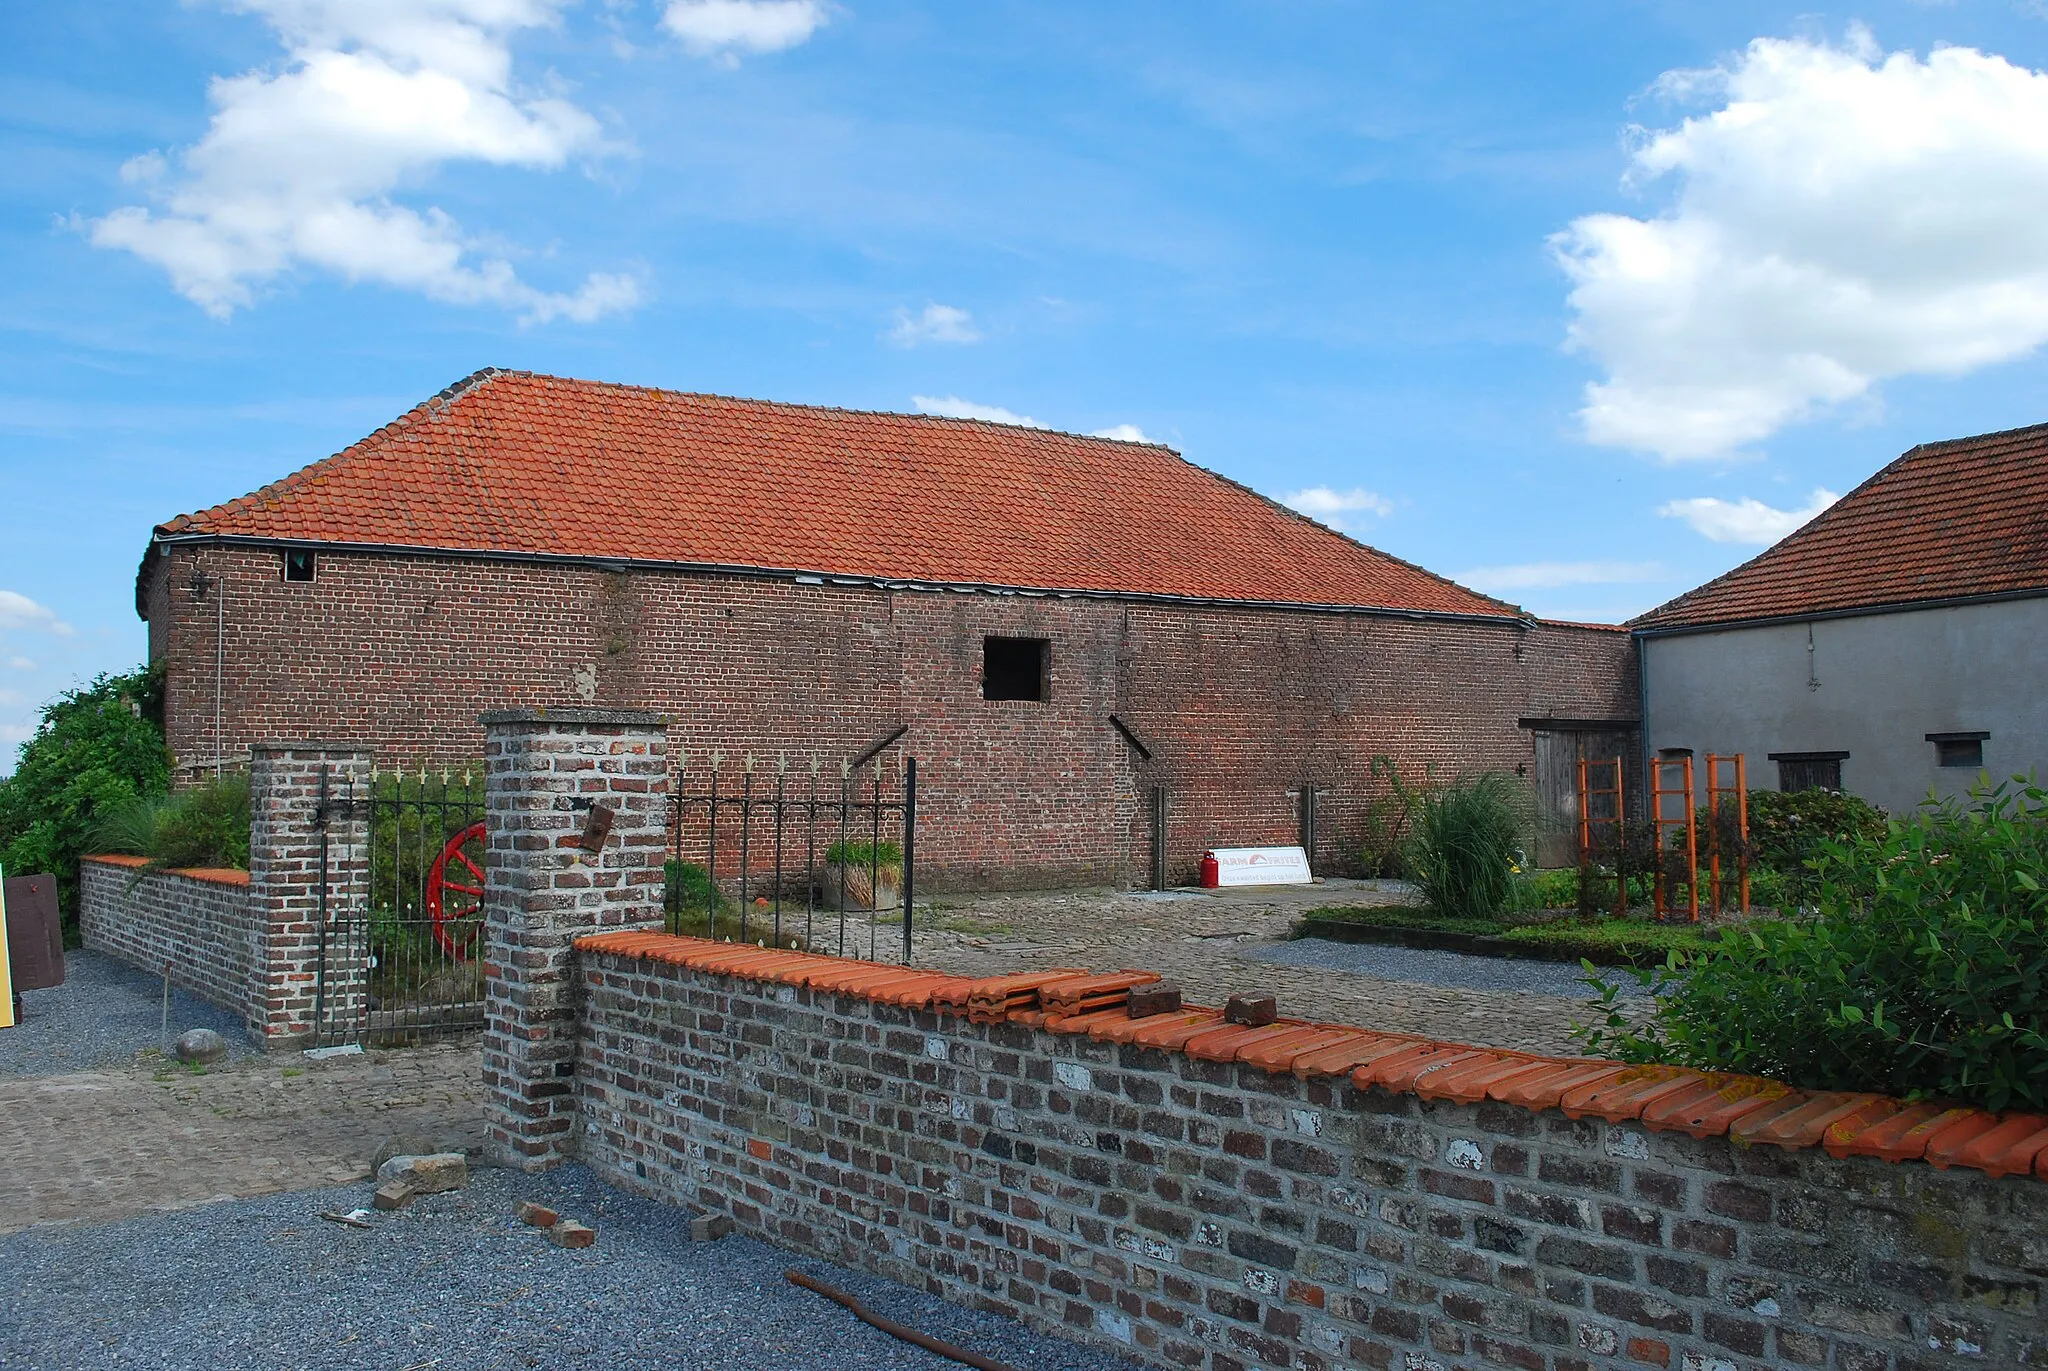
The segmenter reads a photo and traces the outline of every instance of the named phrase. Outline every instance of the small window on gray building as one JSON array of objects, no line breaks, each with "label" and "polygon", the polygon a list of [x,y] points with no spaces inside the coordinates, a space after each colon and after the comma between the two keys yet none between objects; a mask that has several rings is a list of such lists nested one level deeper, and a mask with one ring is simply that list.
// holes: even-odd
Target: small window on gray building
[{"label": "small window on gray building", "polygon": [[313,550],[292,548],[283,551],[283,579],[288,582],[312,582],[315,578],[315,559]]},{"label": "small window on gray building", "polygon": [[1986,732],[1951,732],[1926,734],[1927,741],[1934,743],[1937,766],[1944,768],[1980,769],[1984,766],[1983,743],[1990,735]]},{"label": "small window on gray building", "polygon": [[1809,753],[1768,753],[1769,759],[1777,763],[1779,776],[1778,788],[1782,793],[1816,789],[1837,792],[1842,790],[1841,763],[1851,755],[1846,752],[1813,752]]},{"label": "small window on gray building", "polygon": [[989,637],[984,637],[984,658],[982,693],[985,700],[1045,702],[1049,699],[1049,640],[1036,638]]}]

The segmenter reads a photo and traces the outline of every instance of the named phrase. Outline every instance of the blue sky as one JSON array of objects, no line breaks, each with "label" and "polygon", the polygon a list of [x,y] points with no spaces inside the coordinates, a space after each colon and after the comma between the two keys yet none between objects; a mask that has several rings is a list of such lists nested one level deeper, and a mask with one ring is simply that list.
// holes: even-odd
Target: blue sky
[{"label": "blue sky", "polygon": [[104,0],[0,9],[0,528],[0,769],[51,693],[145,655],[132,578],[152,524],[248,490],[340,447],[481,365],[804,402],[1007,414],[1086,433],[1130,427],[1386,549],[1551,616],[1615,621],[1736,564],[1913,443],[2046,420],[2038,350],[2048,323],[2048,19],[2029,3],[1873,4],[1839,10],[1760,4],[918,3],[857,0]]}]

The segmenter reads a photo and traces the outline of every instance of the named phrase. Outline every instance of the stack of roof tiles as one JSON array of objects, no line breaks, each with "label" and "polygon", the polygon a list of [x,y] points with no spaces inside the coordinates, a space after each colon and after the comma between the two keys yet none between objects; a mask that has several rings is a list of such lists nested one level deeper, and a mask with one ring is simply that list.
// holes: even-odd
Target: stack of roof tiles
[{"label": "stack of roof tiles", "polygon": [[1463,1104],[1490,1100],[1533,1110],[1558,1108],[1570,1117],[1639,1122],[1648,1128],[1795,1149],[1819,1145],[1835,1157],[1862,1156],[1971,1168],[1997,1175],[2048,1175],[2048,1115],[2000,1114],[1937,1102],[1913,1103],[1861,1092],[1808,1091],[1753,1077],[1675,1067],[1531,1054],[1288,1018],[1257,1028],[1227,1022],[1219,1009],[1195,1006],[1133,1019],[1122,1003],[1134,987],[1155,983],[1155,973],[1131,971],[1100,975],[1072,968],[979,979],[832,957],[652,933],[623,932],[586,936],[575,943],[580,951],[647,958],[705,972],[860,996],[915,1010],[961,1015],[976,1023],[1018,1023],[1052,1032],[1305,1077],[1349,1077],[1352,1084]]}]

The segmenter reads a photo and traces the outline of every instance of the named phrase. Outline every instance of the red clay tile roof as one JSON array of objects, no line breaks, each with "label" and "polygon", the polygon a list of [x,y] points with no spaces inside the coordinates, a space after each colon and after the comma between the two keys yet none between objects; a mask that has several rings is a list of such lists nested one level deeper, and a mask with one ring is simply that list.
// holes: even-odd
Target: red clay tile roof
[{"label": "red clay tile roof", "polygon": [[1662,630],[2048,589],[2048,424],[1914,447],[1800,529],[1743,565],[1631,621],[1636,629]]},{"label": "red clay tile roof", "polygon": [[1166,448],[967,420],[818,408],[571,380],[520,372],[482,371],[345,450],[248,495],[159,526],[160,537],[215,536],[764,569],[936,584],[1081,591],[1500,616],[1516,609],[1358,543],[1184,460]]}]

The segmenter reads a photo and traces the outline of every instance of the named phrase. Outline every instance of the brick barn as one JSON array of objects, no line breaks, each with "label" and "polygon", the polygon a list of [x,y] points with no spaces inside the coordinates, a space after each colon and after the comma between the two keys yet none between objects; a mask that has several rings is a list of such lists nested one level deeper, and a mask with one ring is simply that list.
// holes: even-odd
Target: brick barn
[{"label": "brick barn", "polygon": [[579,704],[655,709],[669,716],[671,748],[823,758],[830,769],[899,729],[921,768],[920,881],[931,888],[1145,882],[1154,856],[1153,790],[1166,788],[1165,863],[1170,880],[1189,881],[1206,846],[1298,840],[1304,789],[1315,792],[1317,866],[1339,873],[1355,863],[1375,755],[1441,770],[1557,768],[1574,738],[1634,728],[1638,693],[1625,632],[1544,622],[1334,532],[1160,447],[974,421],[807,407],[483,370],[345,449],[258,491],[156,527],[137,577],[137,605],[166,678],[167,736],[182,768],[239,762],[253,741],[310,738],[370,745],[383,765],[465,766],[481,758],[484,709]]}]

